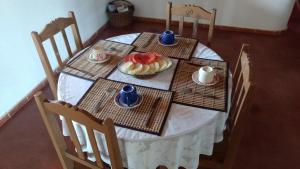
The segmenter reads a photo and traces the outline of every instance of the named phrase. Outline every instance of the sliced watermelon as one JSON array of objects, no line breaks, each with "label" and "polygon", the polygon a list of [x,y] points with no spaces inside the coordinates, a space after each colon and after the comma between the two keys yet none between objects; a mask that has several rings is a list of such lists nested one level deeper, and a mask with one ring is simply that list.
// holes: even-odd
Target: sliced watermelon
[{"label": "sliced watermelon", "polygon": [[141,58],[142,59],[144,64],[150,64],[148,63],[149,57],[150,56],[146,53],[145,52]]},{"label": "sliced watermelon", "polygon": [[155,53],[156,58],[155,61],[156,62],[160,60],[162,56],[163,55],[161,55],[157,53]]},{"label": "sliced watermelon", "polygon": [[125,55],[124,60],[125,62],[132,61],[132,56],[133,58],[134,54],[130,54],[126,56]]},{"label": "sliced watermelon", "polygon": [[155,62],[156,58],[156,55],[153,53],[149,54],[148,64],[149,63],[150,64],[154,62]]},{"label": "sliced watermelon", "polygon": [[146,53],[144,57],[145,58],[145,62],[146,64],[150,64],[155,62],[159,60],[161,56],[162,55],[160,55],[156,53]]},{"label": "sliced watermelon", "polygon": [[140,55],[136,55],[132,57],[132,60],[134,63],[145,64],[145,63],[142,56]]},{"label": "sliced watermelon", "polygon": [[147,53],[138,53],[130,54],[124,57],[124,61],[126,62],[131,61],[135,63],[144,64],[151,64],[160,60],[161,59],[161,55],[157,53],[153,53],[149,52]]}]

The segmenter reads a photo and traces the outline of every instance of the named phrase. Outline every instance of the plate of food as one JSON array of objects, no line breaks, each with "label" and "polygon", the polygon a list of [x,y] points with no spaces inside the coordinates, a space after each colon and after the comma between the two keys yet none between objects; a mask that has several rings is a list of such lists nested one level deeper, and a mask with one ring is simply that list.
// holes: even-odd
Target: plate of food
[{"label": "plate of food", "polygon": [[148,52],[149,53],[132,53],[124,57],[124,58],[118,65],[118,70],[125,74],[126,74],[138,77],[144,77],[157,74],[157,73],[162,72],[166,70],[172,66],[172,60],[169,58],[156,53],[152,53]]},{"label": "plate of food", "polygon": [[95,46],[97,47],[92,48],[92,50],[88,58],[88,61],[94,63],[103,63],[108,61],[113,55],[114,57],[114,54],[112,50],[105,50],[104,52],[104,48],[100,46]]},{"label": "plate of food", "polygon": [[107,62],[110,58],[111,56],[104,53],[100,54],[97,54],[91,53],[88,58],[88,61],[94,63],[102,63]]}]

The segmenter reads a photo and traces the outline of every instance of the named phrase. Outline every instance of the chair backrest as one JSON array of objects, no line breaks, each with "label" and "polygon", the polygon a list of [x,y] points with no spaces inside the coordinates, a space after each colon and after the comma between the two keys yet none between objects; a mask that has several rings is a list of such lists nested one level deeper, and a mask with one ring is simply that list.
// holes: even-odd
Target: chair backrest
[{"label": "chair backrest", "polygon": [[243,45],[233,77],[237,81],[234,82],[233,91],[232,104],[227,123],[227,128],[229,143],[224,162],[224,169],[231,168],[235,159],[237,152],[243,133],[244,128],[246,123],[249,116],[249,108],[251,107],[254,87],[252,80],[252,69],[251,64],[249,58],[249,54],[248,49],[249,45],[243,44]]},{"label": "chair backrest", "polygon": [[197,38],[198,21],[201,19],[209,20],[209,22],[208,43],[210,44],[213,36],[215,21],[216,13],[216,9],[214,9],[210,12],[202,8],[202,7],[190,4],[172,4],[172,2],[168,2],[166,12],[167,19],[166,17],[166,29],[169,30],[171,25],[172,17],[172,15],[179,16],[179,35],[182,35],[183,30],[184,18],[186,17],[193,18],[193,31],[192,36],[193,38]]},{"label": "chair backrest", "polygon": [[[49,101],[43,98],[39,92],[35,97],[36,102],[45,125],[64,169],[71,169],[74,165],[74,161],[78,162],[90,168],[97,169],[103,169],[104,165],[100,155],[100,151],[97,145],[96,139],[93,131],[97,131],[104,134],[109,155],[112,169],[122,169],[122,164],[121,157],[113,122],[111,119],[107,119],[103,122],[97,119],[84,110],[79,110],[76,106],[72,106],[63,102],[53,101]],[[87,160],[82,151],[79,140],[77,136],[72,122],[77,122],[85,126],[92,147],[93,153],[96,159],[96,164],[91,162]],[[72,154],[67,152],[66,142],[59,127],[57,119],[58,115],[63,116],[66,121],[68,128],[70,132],[70,137],[76,149],[78,156]]]},{"label": "chair backrest", "polygon": [[45,27],[40,33],[33,31],[31,34],[38,53],[43,66],[45,72],[52,92],[55,98],[57,98],[57,80],[54,74],[54,72],[50,64],[47,53],[46,52],[43,44],[46,40],[50,40],[53,49],[55,54],[56,59],[60,69],[63,65],[63,62],[61,58],[60,54],[58,50],[54,36],[55,35],[60,32],[63,38],[68,53],[69,59],[73,56],[67,36],[65,30],[67,27],[71,26],[73,35],[75,41],[76,47],[76,51],[80,51],[83,47],[76,20],[75,16],[73,12],[69,12],[69,17],[65,18],[58,18],[52,21],[48,24]]},{"label": "chair backrest", "polygon": [[[232,98],[234,95],[235,92],[236,94],[236,90],[240,88],[236,88],[237,82],[240,75],[242,71],[242,64],[241,60],[242,56],[247,56],[248,58],[249,54],[249,50],[250,46],[249,44],[242,44],[242,46],[238,57],[236,62],[233,74],[233,79]],[[233,101],[233,100],[234,99],[230,100]]]}]

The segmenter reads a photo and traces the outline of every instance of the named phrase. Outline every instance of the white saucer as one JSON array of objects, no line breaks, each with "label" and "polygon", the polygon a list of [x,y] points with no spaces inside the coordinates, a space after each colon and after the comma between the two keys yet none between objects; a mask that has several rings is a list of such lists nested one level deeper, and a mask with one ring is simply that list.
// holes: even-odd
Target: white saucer
[{"label": "white saucer", "polygon": [[162,45],[163,46],[170,47],[174,46],[178,44],[179,40],[175,38],[175,42],[172,44],[163,44],[160,39],[160,36],[158,39],[158,44]]},{"label": "white saucer", "polygon": [[136,102],[133,106],[128,106],[128,105],[121,102],[120,99],[120,94],[116,95],[118,96],[115,96],[114,102],[118,107],[126,109],[132,109],[137,107],[141,104],[143,100],[143,96],[139,94],[138,93],[138,98]]},{"label": "white saucer", "polygon": [[93,53],[91,53],[88,58],[88,61],[92,63],[103,63],[108,61],[109,59],[110,61],[110,57],[106,58],[108,59],[100,60],[93,59],[95,58]]},{"label": "white saucer", "polygon": [[197,71],[192,74],[192,78],[194,82],[200,85],[207,86],[212,86],[216,84],[220,81],[219,75],[215,74],[213,82],[209,83],[203,83],[198,80],[198,71]]}]

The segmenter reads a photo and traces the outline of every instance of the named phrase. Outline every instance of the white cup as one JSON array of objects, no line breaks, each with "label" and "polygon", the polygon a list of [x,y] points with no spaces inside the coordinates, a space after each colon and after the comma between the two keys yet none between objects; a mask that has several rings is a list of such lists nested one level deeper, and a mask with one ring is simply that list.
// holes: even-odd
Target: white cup
[{"label": "white cup", "polygon": [[103,52],[103,47],[101,46],[96,46],[92,48],[92,52],[95,56],[99,54],[102,54]]},{"label": "white cup", "polygon": [[214,71],[213,67],[208,66],[203,66],[205,67],[201,67],[199,70],[198,79],[200,82],[205,84],[213,82],[215,74],[215,71]]}]

